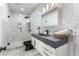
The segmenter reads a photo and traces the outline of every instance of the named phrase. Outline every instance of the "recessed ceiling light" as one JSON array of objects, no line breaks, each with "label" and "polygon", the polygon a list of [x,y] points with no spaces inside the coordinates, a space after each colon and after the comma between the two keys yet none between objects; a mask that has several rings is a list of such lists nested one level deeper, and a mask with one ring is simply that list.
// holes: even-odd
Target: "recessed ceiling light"
[{"label": "recessed ceiling light", "polygon": [[27,18],[26,22],[30,22],[29,18],[28,20]]},{"label": "recessed ceiling light", "polygon": [[5,3],[0,3],[0,6],[3,6],[4,4]]},{"label": "recessed ceiling light", "polygon": [[45,8],[43,6],[43,12],[45,12]]},{"label": "recessed ceiling light", "polygon": [[52,7],[54,7],[54,5],[56,4],[52,3]]},{"label": "recessed ceiling light", "polygon": [[24,9],[25,8],[21,8],[22,12]]},{"label": "recessed ceiling light", "polygon": [[19,15],[22,16],[22,14]]}]

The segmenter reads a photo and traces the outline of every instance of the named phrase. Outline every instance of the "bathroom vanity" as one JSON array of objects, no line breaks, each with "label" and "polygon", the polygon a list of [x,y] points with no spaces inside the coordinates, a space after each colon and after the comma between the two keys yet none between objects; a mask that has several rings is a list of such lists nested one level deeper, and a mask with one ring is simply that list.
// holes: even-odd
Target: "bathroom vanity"
[{"label": "bathroom vanity", "polygon": [[35,48],[42,54],[40,55],[47,56],[67,56],[68,55],[67,48],[68,44],[66,43],[68,42],[67,38],[60,40],[62,39],[58,39],[50,35],[43,35],[35,34],[31,34],[31,38],[32,44],[34,47]]}]

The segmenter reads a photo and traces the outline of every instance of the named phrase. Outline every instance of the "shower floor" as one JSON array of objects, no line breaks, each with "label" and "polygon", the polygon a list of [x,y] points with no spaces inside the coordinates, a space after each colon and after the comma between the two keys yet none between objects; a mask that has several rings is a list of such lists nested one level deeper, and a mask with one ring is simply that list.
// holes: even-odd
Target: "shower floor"
[{"label": "shower floor", "polygon": [[35,49],[30,50],[26,51],[25,52],[25,47],[23,46],[21,47],[20,47],[13,49],[9,49],[5,51],[0,52],[0,56],[41,56],[41,54]]}]

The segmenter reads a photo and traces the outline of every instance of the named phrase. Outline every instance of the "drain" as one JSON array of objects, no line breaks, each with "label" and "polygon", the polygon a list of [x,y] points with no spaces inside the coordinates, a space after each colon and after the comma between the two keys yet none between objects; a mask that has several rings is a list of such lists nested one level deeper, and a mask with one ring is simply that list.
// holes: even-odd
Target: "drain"
[{"label": "drain", "polygon": [[7,43],[7,45],[10,45],[10,43]]}]

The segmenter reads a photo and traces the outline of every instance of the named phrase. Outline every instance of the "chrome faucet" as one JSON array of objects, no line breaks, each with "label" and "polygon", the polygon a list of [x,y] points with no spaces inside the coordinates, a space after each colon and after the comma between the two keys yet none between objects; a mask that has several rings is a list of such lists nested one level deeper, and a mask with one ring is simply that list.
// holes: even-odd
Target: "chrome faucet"
[{"label": "chrome faucet", "polygon": [[47,34],[48,36],[49,34],[49,30],[45,30],[45,31]]}]

